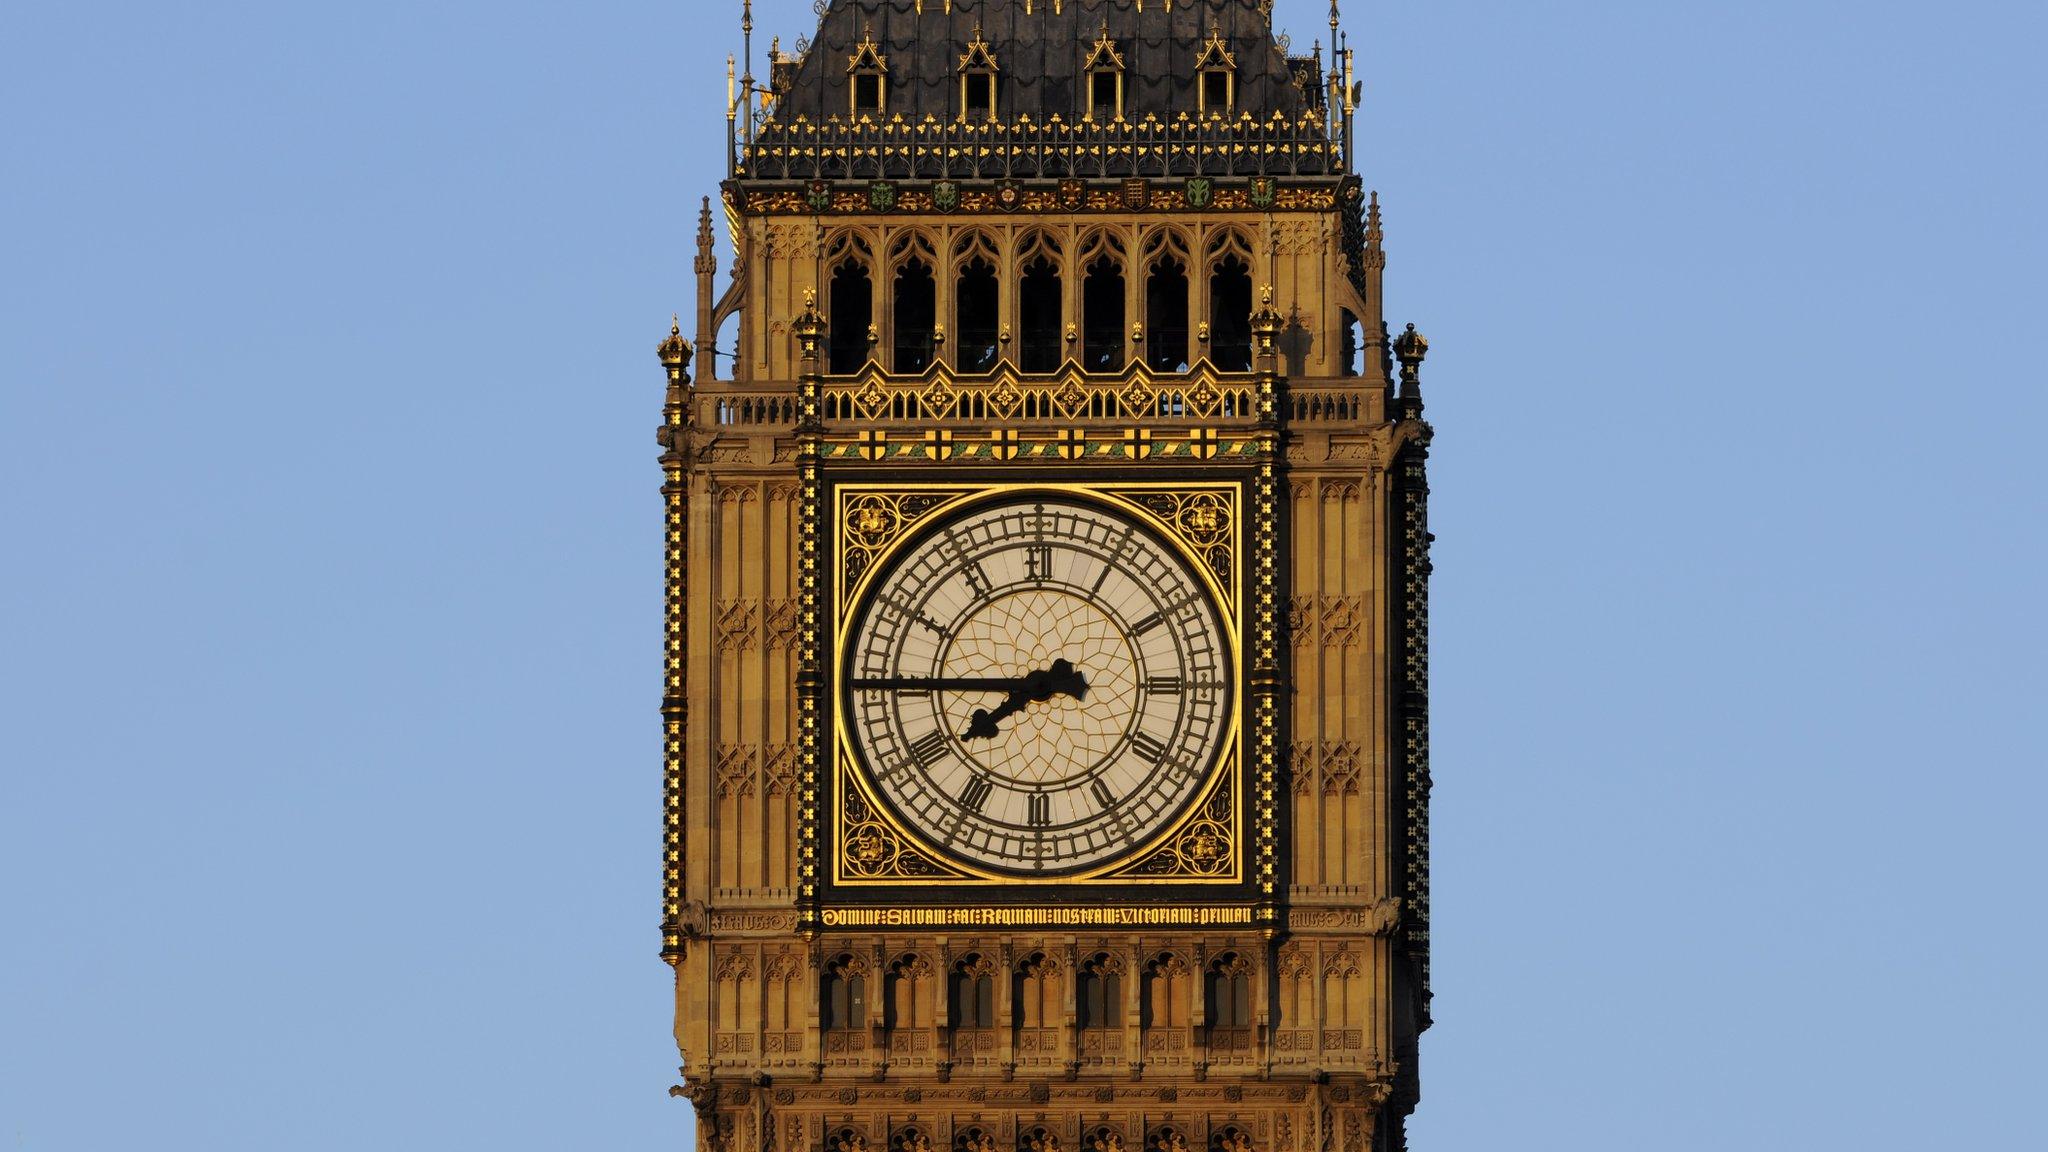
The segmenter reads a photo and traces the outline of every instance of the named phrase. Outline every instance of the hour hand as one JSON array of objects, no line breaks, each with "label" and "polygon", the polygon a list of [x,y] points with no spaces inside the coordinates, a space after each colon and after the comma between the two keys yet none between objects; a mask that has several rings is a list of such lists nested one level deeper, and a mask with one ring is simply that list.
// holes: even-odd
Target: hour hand
[{"label": "hour hand", "polygon": [[1085,676],[1066,659],[1058,659],[1047,669],[1035,671],[1017,680],[1003,703],[994,710],[977,709],[972,715],[969,726],[961,739],[996,738],[1001,734],[1000,722],[1025,709],[1030,703],[1047,701],[1056,695],[1067,695],[1079,700],[1085,699],[1088,687]]}]

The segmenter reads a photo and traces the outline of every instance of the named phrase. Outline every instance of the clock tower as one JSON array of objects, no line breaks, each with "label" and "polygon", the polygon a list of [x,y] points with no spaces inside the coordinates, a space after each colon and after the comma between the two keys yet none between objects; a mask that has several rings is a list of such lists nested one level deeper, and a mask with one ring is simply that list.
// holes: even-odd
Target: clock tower
[{"label": "clock tower", "polygon": [[1427,446],[1419,379],[1426,341],[1383,323],[1381,210],[1356,171],[1354,63],[1333,4],[1329,44],[1298,51],[1255,0],[834,0],[794,51],[734,64],[723,213],[737,256],[721,286],[710,201],[699,219],[695,329],[663,341],[666,613],[663,955],[676,972],[675,1031],[701,1152],[1384,1152],[1404,1147],[1428,1009]]}]

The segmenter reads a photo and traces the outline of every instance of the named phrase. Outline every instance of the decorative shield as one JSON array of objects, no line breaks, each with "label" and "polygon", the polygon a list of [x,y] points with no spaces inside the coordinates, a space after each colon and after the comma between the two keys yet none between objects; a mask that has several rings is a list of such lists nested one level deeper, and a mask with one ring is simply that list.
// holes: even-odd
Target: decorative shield
[{"label": "decorative shield", "polygon": [[1277,198],[1277,179],[1273,177],[1256,177],[1251,181],[1250,200],[1254,207],[1264,210],[1273,206]]},{"label": "decorative shield", "polygon": [[1005,210],[1015,210],[1023,204],[1023,197],[1020,185],[1015,180],[1005,180],[998,183],[996,191],[996,200],[998,205]]},{"label": "decorative shield", "polygon": [[1063,210],[1072,211],[1081,207],[1085,201],[1085,185],[1079,179],[1062,179],[1058,186],[1058,201]]},{"label": "decorative shield", "polygon": [[894,209],[897,199],[897,186],[889,181],[874,181],[869,188],[869,204],[875,211],[884,212]]},{"label": "decorative shield", "polygon": [[830,208],[832,200],[830,185],[825,180],[812,180],[808,186],[807,197],[809,206],[813,212],[824,212]]},{"label": "decorative shield", "polygon": [[951,212],[958,207],[960,200],[960,187],[955,181],[941,181],[932,185],[932,200],[934,208],[941,212]]},{"label": "decorative shield", "polygon": [[1132,178],[1124,181],[1122,189],[1123,200],[1127,208],[1134,210],[1143,209],[1149,205],[1149,185],[1144,179]]},{"label": "decorative shield", "polygon": [[1213,197],[1213,181],[1206,177],[1195,177],[1188,180],[1186,186],[1186,200],[1190,207],[1196,209],[1206,208],[1211,202]]}]

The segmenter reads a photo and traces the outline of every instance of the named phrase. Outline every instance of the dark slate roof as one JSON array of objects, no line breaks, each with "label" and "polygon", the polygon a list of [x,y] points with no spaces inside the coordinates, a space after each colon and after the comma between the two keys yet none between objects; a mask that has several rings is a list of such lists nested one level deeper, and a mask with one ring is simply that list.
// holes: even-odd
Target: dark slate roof
[{"label": "dark slate roof", "polygon": [[1290,61],[1275,39],[1271,16],[1257,0],[1175,0],[1169,13],[1165,0],[1148,0],[1140,13],[1134,0],[1066,0],[1059,15],[1052,0],[1035,0],[1028,16],[1024,0],[955,0],[948,15],[945,0],[925,0],[920,15],[915,0],[833,0],[800,63],[775,70],[779,97],[770,121],[787,124],[801,117],[814,124],[850,114],[849,64],[869,32],[886,62],[889,118],[952,120],[960,114],[959,64],[979,27],[1002,75],[998,113],[1007,122],[1024,115],[1040,123],[1055,115],[1070,122],[1080,117],[1086,94],[1084,64],[1105,28],[1125,60],[1125,118],[1136,121],[1151,113],[1163,121],[1196,110],[1196,67],[1213,27],[1226,41],[1236,61],[1237,110],[1265,120],[1277,112],[1291,119],[1322,104],[1319,73],[1310,57]]}]

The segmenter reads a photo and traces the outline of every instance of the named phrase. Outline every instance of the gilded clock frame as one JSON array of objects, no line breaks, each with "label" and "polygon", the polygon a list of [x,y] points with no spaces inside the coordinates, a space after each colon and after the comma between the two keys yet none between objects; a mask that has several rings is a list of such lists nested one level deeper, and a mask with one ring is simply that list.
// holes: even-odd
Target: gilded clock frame
[{"label": "gilded clock frame", "polygon": [[[817,869],[817,897],[810,908],[813,926],[863,926],[880,921],[944,924],[966,904],[987,905],[993,889],[1028,889],[1031,903],[1058,904],[1064,894],[1100,902],[1105,890],[1143,889],[1148,902],[1186,900],[1186,906],[1157,909],[1175,920],[1251,923],[1256,855],[1270,839],[1272,811],[1254,807],[1252,665],[1248,640],[1257,592],[1252,573],[1270,570],[1274,534],[1260,521],[1256,470],[1243,468],[1155,469],[1109,477],[1096,469],[1037,473],[958,471],[881,472],[869,466],[819,478],[813,539],[821,593],[815,654],[821,732],[809,826]],[[979,868],[944,855],[896,817],[865,779],[853,751],[843,696],[836,683],[845,655],[847,625],[872,583],[930,524],[980,505],[1028,498],[1034,491],[1094,503],[1145,525],[1183,559],[1218,607],[1232,669],[1229,725],[1221,747],[1194,799],[1134,851],[1077,872],[1039,878]],[[921,920],[908,905],[933,905],[931,920]],[[1203,519],[1221,509],[1227,521],[1224,530]],[[1030,909],[980,909],[984,912],[1026,914]]]}]

